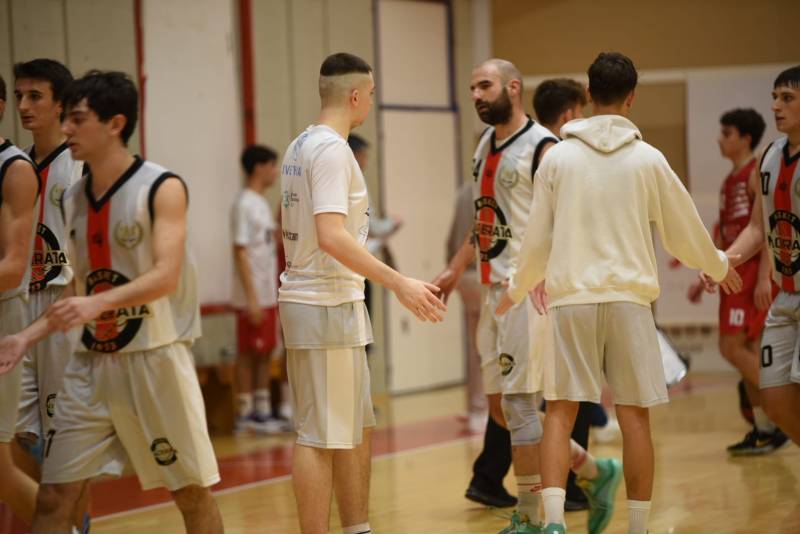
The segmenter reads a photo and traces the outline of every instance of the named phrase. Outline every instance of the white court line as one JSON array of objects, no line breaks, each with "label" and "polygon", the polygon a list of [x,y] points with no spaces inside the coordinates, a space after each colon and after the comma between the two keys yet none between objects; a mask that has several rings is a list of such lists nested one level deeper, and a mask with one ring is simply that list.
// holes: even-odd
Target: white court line
[{"label": "white court line", "polygon": [[[374,456],[372,460],[383,460],[391,458],[401,457],[413,453],[426,452],[446,447],[454,444],[482,439],[482,435],[473,435],[471,436],[466,436],[419,447],[406,449],[401,451],[390,452]],[[166,502],[154,504],[114,513],[95,517],[91,519],[92,524],[160,509],[174,505],[172,500]],[[214,496],[220,496],[278,483],[290,479],[292,475],[285,475],[277,477],[255,481],[212,492]]]}]

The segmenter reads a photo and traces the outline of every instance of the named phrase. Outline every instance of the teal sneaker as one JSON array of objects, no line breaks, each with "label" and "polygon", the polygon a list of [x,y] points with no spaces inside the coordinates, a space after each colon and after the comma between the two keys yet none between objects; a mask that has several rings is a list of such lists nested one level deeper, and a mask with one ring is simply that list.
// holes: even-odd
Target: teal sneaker
[{"label": "teal sneaker", "polygon": [[531,525],[527,516],[515,511],[512,514],[509,526],[505,527],[499,534],[542,534],[542,527],[539,525]]},{"label": "teal sneaker", "polygon": [[621,461],[614,459],[596,459],[598,475],[594,480],[577,479],[577,484],[583,491],[589,502],[589,511],[588,534],[598,534],[604,531],[610,523],[614,510],[615,494],[621,482],[623,473]]},{"label": "teal sneaker", "polygon": [[565,534],[566,530],[564,526],[560,524],[549,524],[544,527],[543,534]]}]

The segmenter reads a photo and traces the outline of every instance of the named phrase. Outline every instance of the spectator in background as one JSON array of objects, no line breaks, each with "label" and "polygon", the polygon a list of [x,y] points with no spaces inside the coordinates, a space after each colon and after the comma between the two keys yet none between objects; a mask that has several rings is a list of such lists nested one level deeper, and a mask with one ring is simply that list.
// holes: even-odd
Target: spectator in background
[{"label": "spectator in background", "polygon": [[279,344],[279,328],[277,308],[277,259],[276,248],[278,226],[263,193],[274,183],[278,175],[277,153],[271,149],[260,145],[252,145],[243,150],[241,163],[246,174],[245,186],[235,199],[231,213],[231,226],[235,267],[235,276],[233,292],[233,304],[236,309],[238,354],[236,369],[236,380],[238,395],[237,433],[251,430],[261,433],[283,432],[289,429],[285,421],[273,417],[270,401],[269,385],[270,379],[269,370],[270,356]]}]

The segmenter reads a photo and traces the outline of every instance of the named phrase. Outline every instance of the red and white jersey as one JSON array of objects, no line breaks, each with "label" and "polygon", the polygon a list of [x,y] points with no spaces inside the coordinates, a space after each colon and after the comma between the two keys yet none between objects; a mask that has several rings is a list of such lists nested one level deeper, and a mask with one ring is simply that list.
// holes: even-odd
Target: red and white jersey
[{"label": "red and white jersey", "polygon": [[767,243],[774,257],[774,281],[786,292],[800,292],[800,164],[800,153],[789,156],[788,138],[784,137],[773,142],[767,149],[762,159],[760,169],[762,192],[764,200],[764,221],[767,234]]},{"label": "red and white jersey", "polygon": [[722,250],[727,249],[747,225],[749,221],[754,199],[748,192],[748,180],[756,163],[755,157],[738,171],[731,172],[724,181],[720,190],[720,212],[719,216],[720,226],[720,234],[722,241]]},{"label": "red and white jersey", "polygon": [[32,269],[29,291],[33,293],[51,286],[65,286],[72,280],[72,270],[66,250],[67,237],[60,208],[62,194],[81,177],[84,167],[83,162],[74,160],[65,142],[39,163],[35,163],[35,150],[33,145],[27,148],[26,151],[35,164],[40,177],[42,190],[37,217],[37,226],[31,263]]},{"label": "red and white jersey", "polygon": [[473,160],[475,220],[474,233],[477,245],[480,281],[484,284],[500,283],[511,277],[516,269],[516,259],[527,224],[533,193],[533,179],[542,149],[549,143],[554,143],[558,141],[549,130],[529,119],[525,126],[498,146],[494,127],[490,127],[481,135]]},{"label": "red and white jersey", "polygon": [[[0,206],[2,206],[2,185],[8,168],[14,161],[19,160],[27,161],[33,165],[33,163],[27,154],[6,139],[0,146]],[[31,271],[28,267],[20,285],[13,289],[0,292],[0,301],[6,300],[21,295],[27,295]],[[31,243],[33,240],[34,234],[36,227],[34,218],[34,224],[31,228]],[[39,180],[39,195],[41,195],[41,180]]]},{"label": "red and white jersey", "polygon": [[[95,199],[91,191],[92,177],[90,170],[64,194],[63,207],[74,271],[76,294],[91,295],[130,282],[153,268],[153,215],[155,193],[165,179],[177,176],[160,166],[137,157],[131,166],[100,199]],[[85,325],[77,352],[89,351],[111,353],[149,350],[176,342],[191,342],[200,335],[200,323],[197,299],[195,265],[187,245],[177,290],[152,302],[105,312],[97,319]]]}]

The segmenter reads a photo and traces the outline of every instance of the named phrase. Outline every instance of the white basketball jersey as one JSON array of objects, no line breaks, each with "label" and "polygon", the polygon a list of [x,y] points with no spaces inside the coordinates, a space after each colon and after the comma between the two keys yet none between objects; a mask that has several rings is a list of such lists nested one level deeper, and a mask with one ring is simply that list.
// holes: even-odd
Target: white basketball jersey
[{"label": "white basketball jersey", "polygon": [[[69,233],[77,295],[90,295],[128,283],[154,267],[153,246],[153,203],[157,189],[165,179],[176,176],[161,166],[138,158],[100,199],[94,199],[91,189],[91,170],[67,191],[63,201],[66,226]],[[107,311],[96,320],[85,325],[77,352],[89,351],[110,353],[142,351],[182,341],[190,342],[201,335],[194,260],[186,246],[178,287],[175,292],[145,304]]]},{"label": "white basketball jersey", "polygon": [[[0,206],[2,206],[2,187],[5,176],[9,166],[16,160],[22,160],[30,162],[33,167],[33,163],[27,154],[7,140],[0,145]],[[30,266],[26,272],[20,285],[13,289],[0,292],[0,301],[6,300],[21,295],[27,295],[31,272]],[[34,216],[34,223],[31,228],[29,251],[33,242],[34,235],[36,228],[36,220]],[[41,193],[41,179],[39,182],[39,196]]]},{"label": "white basketball jersey", "polygon": [[475,204],[475,218],[474,235],[478,253],[480,281],[484,284],[500,283],[511,277],[516,269],[516,259],[527,224],[533,193],[533,176],[538,165],[542,149],[549,143],[558,141],[549,130],[529,119],[528,123],[519,131],[500,145],[496,146],[496,136],[494,127],[488,128],[480,138],[473,160],[473,196]]},{"label": "white basketball jersey", "polygon": [[[39,163],[35,164],[42,183],[42,191],[37,217],[38,221],[31,262],[32,270],[29,291],[34,293],[50,286],[65,286],[72,280],[72,270],[66,250],[66,234],[60,206],[62,196],[67,189],[80,178],[84,167],[83,162],[74,160],[66,143],[59,147]],[[35,163],[35,150],[33,145],[25,150]]]},{"label": "white basketball jersey", "polygon": [[761,162],[760,170],[763,199],[764,226],[767,232],[767,243],[773,256],[775,268],[773,272],[774,281],[786,292],[800,292],[800,163],[800,153],[789,156],[788,138],[784,137],[775,141],[767,148]]}]

